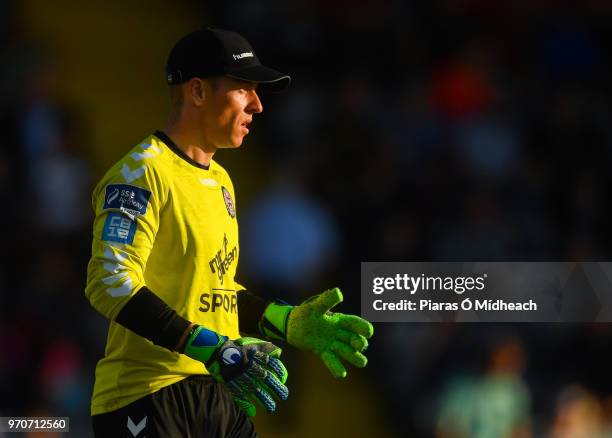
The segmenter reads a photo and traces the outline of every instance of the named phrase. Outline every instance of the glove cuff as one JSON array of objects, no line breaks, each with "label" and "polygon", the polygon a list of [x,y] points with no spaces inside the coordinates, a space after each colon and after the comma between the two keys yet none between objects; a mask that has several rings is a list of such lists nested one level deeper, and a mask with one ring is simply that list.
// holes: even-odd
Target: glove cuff
[{"label": "glove cuff", "polygon": [[260,333],[269,338],[277,340],[286,340],[287,328],[287,323],[289,315],[293,308],[292,306],[282,302],[273,302],[268,305],[265,310],[259,323],[259,327]]},{"label": "glove cuff", "polygon": [[228,337],[224,336],[200,326],[196,325],[189,334],[183,350],[184,354],[193,359],[197,360],[206,364],[213,355],[216,350],[228,340]]}]

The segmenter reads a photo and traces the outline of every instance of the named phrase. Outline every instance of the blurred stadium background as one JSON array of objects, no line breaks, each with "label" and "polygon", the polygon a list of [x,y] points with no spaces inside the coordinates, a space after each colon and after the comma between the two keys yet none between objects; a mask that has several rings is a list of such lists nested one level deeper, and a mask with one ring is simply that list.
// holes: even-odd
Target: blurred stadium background
[{"label": "blurred stadium background", "polygon": [[[168,51],[179,37],[202,24],[233,29],[247,36],[265,62],[294,77],[287,94],[263,96],[264,112],[240,151],[220,151],[215,158],[229,170],[236,186],[241,232],[241,282],[270,298],[281,296],[293,302],[336,284],[346,293],[342,310],[359,312],[359,261],[492,260],[611,260],[612,230],[608,224],[612,154],[611,65],[612,2],[600,1],[519,0],[512,2],[465,0],[410,2],[395,0],[327,0],[201,2],[181,0],[86,1],[0,0],[0,50],[4,61],[0,79],[0,191],[5,247],[0,277],[0,415],[69,415],[73,436],[90,437],[88,410],[95,363],[103,352],[107,323],[86,303],[83,293],[90,241],[90,190],[106,168],[143,137],[163,125],[168,110],[163,68]],[[316,360],[286,350],[292,396],[276,416],[259,415],[256,420],[261,436],[332,437],[588,437],[612,436],[612,332],[610,324],[377,324],[367,370],[352,370],[347,381],[334,381]]]}]

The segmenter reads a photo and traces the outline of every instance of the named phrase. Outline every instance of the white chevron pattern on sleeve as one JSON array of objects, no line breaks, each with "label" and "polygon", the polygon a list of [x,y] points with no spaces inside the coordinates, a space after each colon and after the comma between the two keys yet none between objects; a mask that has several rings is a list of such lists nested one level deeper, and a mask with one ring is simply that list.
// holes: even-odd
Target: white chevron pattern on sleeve
[{"label": "white chevron pattern on sleeve", "polygon": [[153,158],[162,152],[160,148],[151,144],[143,144],[142,147],[143,152],[134,152],[130,155],[134,161],[140,161],[149,158]]},{"label": "white chevron pattern on sleeve", "polygon": [[126,272],[128,268],[122,264],[127,258],[119,253],[116,253],[112,247],[106,247],[104,250],[104,254],[105,260],[110,260],[102,264],[105,270],[112,274],[110,276],[102,278],[102,282],[107,285],[113,285],[121,280],[125,280],[119,287],[113,288],[109,288],[105,291],[110,295],[114,297],[126,296],[130,294],[132,289],[132,280],[127,272]]},{"label": "white chevron pattern on sleeve", "polygon": [[104,255],[105,259],[118,262],[120,263],[126,260],[127,258],[119,253],[115,253],[114,248],[110,246],[106,246],[104,249]]},{"label": "white chevron pattern on sleeve", "polygon": [[161,153],[162,151],[163,150],[159,147],[152,144],[146,144],[146,143],[142,145],[143,150],[149,152],[153,151],[156,155]]},{"label": "white chevron pattern on sleeve", "polygon": [[109,288],[107,289],[107,293],[114,297],[126,296],[130,295],[130,294],[132,290],[132,279],[128,277],[124,283],[120,286],[116,288]]},{"label": "white chevron pattern on sleeve", "polygon": [[120,272],[120,271],[127,270],[127,267],[124,266],[119,264],[115,264],[107,262],[106,261],[103,265],[103,266],[105,270],[112,274],[116,274]]},{"label": "white chevron pattern on sleeve", "polygon": [[140,152],[135,152],[131,154],[132,159],[133,159],[136,161],[140,161],[147,158],[152,158],[156,155],[145,151],[145,152],[138,153]]},{"label": "white chevron pattern on sleeve", "polygon": [[125,180],[129,183],[143,176],[145,173],[147,167],[148,166],[144,165],[133,170],[126,164],[124,163],[121,170],[121,173]]},{"label": "white chevron pattern on sleeve", "polygon": [[120,272],[118,273],[102,279],[102,282],[110,286],[114,284],[118,281],[127,277],[129,277],[127,272]]}]

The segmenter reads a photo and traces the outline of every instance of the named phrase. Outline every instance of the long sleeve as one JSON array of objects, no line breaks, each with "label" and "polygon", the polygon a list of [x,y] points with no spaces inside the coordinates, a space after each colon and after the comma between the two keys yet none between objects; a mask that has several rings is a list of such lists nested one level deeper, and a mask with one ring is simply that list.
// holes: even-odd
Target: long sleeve
[{"label": "long sleeve", "polygon": [[132,295],[145,285],[144,272],[159,226],[160,212],[167,198],[161,179],[142,157],[151,156],[156,151],[144,149],[140,155],[132,153],[133,168],[129,160],[111,169],[94,190],[92,200],[95,216],[93,229],[92,256],[88,266],[87,284],[85,293],[92,306],[103,315],[112,320]]}]

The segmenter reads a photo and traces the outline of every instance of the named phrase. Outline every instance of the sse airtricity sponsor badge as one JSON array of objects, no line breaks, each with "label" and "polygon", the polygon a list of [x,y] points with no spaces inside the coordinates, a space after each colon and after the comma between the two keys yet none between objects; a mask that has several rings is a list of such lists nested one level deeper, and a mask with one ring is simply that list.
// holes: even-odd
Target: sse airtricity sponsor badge
[{"label": "sse airtricity sponsor badge", "polygon": [[103,211],[110,210],[119,210],[128,216],[133,219],[140,215],[146,214],[149,199],[151,195],[150,191],[136,186],[125,184],[110,184],[106,186]]},{"label": "sse airtricity sponsor badge", "polygon": [[236,213],[234,204],[230,193],[228,189],[223,186],[221,187],[224,201],[229,215],[233,218],[235,218]]}]

